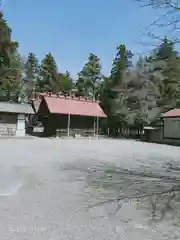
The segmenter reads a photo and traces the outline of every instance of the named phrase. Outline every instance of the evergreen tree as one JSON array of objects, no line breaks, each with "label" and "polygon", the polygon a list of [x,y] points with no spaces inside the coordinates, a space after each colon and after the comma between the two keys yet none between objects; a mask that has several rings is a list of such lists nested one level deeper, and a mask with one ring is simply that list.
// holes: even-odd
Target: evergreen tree
[{"label": "evergreen tree", "polygon": [[175,98],[180,94],[176,91],[179,89],[178,87],[180,83],[179,79],[180,71],[180,67],[179,62],[180,64],[180,59],[176,50],[175,51],[175,47],[174,43],[169,40],[165,37],[162,43],[155,50],[152,58],[153,60],[151,61],[160,61],[158,60],[164,61],[165,65],[162,70],[163,77],[163,81],[162,81],[160,86],[162,98],[162,103],[161,101],[162,106],[167,104],[173,106],[171,107],[175,107],[179,101],[179,98]]},{"label": "evergreen tree", "polygon": [[1,99],[8,100],[12,99],[17,99],[17,96],[19,91],[19,87],[21,83],[22,79],[22,65],[21,58],[17,50],[18,48],[18,44],[16,41],[12,41],[11,38],[11,30],[7,23],[4,19],[3,14],[4,13],[0,12],[0,85]]},{"label": "evergreen tree", "polygon": [[27,61],[25,63],[25,75],[24,79],[25,83],[24,91],[26,96],[29,97],[31,96],[33,91],[37,89],[38,91],[38,85],[37,87],[39,75],[39,67],[38,60],[35,54],[33,53],[29,53]]},{"label": "evergreen tree", "polygon": [[123,84],[123,76],[126,70],[132,67],[132,59],[133,55],[132,52],[127,49],[125,45],[122,44],[117,47],[117,52],[115,58],[113,62],[111,73],[111,77],[113,85],[115,86],[119,85],[118,86]]},{"label": "evergreen tree", "polygon": [[11,58],[12,54],[16,53],[16,51],[18,47],[18,43],[16,41],[12,41],[11,38],[11,32],[12,34],[11,28],[10,28],[5,20],[2,12],[0,12],[0,65],[8,66],[10,63]]},{"label": "evergreen tree", "polygon": [[156,59],[159,59],[168,60],[173,57],[176,57],[178,53],[175,49],[175,44],[166,37],[165,36],[162,42],[154,51],[154,55]]},{"label": "evergreen tree", "polygon": [[129,72],[132,66],[132,56],[133,56],[132,52],[127,49],[126,46],[121,44],[117,47],[117,51],[115,59],[113,62],[110,79],[111,83],[111,98],[109,99],[111,107],[111,125],[113,125],[116,129],[117,130],[112,130],[116,132],[119,127],[121,128],[123,124],[124,125],[129,122],[127,103],[127,95],[126,80],[126,76]]},{"label": "evergreen tree", "polygon": [[89,56],[88,61],[84,66],[82,70],[78,75],[77,87],[80,93],[80,96],[83,92],[83,95],[90,96],[94,97],[92,98],[97,98],[99,94],[99,85],[101,82],[102,77],[101,74],[101,66],[99,57],[91,53]]},{"label": "evergreen tree", "polygon": [[60,91],[58,75],[58,72],[57,65],[54,58],[51,53],[48,53],[42,61],[40,67],[40,71],[38,84],[40,91],[44,91],[42,92],[48,91],[54,93],[56,93]]},{"label": "evergreen tree", "polygon": [[72,90],[73,85],[73,81],[71,77],[69,72],[67,70],[65,74],[61,73],[58,73],[58,81],[60,90],[65,93],[70,94]]}]

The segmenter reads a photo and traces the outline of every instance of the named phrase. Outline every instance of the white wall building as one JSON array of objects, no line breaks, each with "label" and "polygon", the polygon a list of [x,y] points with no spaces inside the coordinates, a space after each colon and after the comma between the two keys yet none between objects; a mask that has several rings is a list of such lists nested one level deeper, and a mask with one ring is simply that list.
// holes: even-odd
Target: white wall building
[{"label": "white wall building", "polygon": [[0,102],[0,136],[25,136],[26,130],[26,121],[29,115],[35,114],[34,113],[34,112],[31,106],[31,105],[24,103],[23,104],[10,102]]}]

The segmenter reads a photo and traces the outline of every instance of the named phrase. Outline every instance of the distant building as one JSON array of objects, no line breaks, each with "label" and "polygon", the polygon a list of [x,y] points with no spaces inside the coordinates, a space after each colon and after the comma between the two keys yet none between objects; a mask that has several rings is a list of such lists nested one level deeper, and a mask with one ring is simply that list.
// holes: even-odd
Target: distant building
[{"label": "distant building", "polygon": [[155,107],[150,110],[148,114],[148,125],[144,126],[144,132],[143,139],[148,142],[154,142],[158,143],[163,141],[163,122],[161,118],[160,117],[163,111],[163,108],[159,107]]},{"label": "distant building", "polygon": [[33,106],[36,112],[39,121],[42,122],[44,130],[43,132],[44,136],[71,135],[75,136],[76,135],[99,135],[99,118],[106,118],[106,115],[101,108],[98,101],[93,100],[88,98],[80,97],[67,96],[59,94],[44,93],[40,94],[38,99],[33,100]]},{"label": "distant building", "polygon": [[163,143],[167,144],[180,145],[180,109],[175,108],[168,111],[164,112],[164,110],[159,108],[159,112],[149,125],[145,126],[144,127],[144,140],[148,142]]},{"label": "distant building", "polygon": [[175,108],[163,114],[162,114],[161,118],[163,121],[163,141],[168,143],[177,144],[179,145],[180,143],[180,109]]},{"label": "distant building", "polygon": [[15,136],[13,135],[20,136],[25,136],[25,128],[26,118],[31,115],[35,113],[34,112],[30,104],[23,104],[11,102],[2,102],[4,101],[0,102],[0,136]]}]

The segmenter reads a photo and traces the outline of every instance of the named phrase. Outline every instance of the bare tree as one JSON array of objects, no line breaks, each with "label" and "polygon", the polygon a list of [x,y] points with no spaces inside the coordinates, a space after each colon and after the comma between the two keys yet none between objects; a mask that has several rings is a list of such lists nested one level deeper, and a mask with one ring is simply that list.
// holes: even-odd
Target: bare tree
[{"label": "bare tree", "polygon": [[155,40],[160,40],[163,38],[154,32],[151,28],[157,27],[162,29],[165,30],[165,35],[169,37],[172,41],[176,43],[180,41],[180,1],[178,0],[136,0],[140,5],[142,7],[151,7],[157,10],[159,9],[164,12],[148,26],[146,28],[146,34],[151,38]]},{"label": "bare tree", "polygon": [[180,4],[179,0],[137,0],[137,1],[145,6],[151,6],[157,8],[163,8],[173,10],[179,11],[180,9]]}]

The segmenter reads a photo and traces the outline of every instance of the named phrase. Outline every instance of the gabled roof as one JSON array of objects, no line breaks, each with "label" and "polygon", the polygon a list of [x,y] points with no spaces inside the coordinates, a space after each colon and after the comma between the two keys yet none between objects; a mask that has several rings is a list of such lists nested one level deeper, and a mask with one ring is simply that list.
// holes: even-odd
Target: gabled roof
[{"label": "gabled roof", "polygon": [[180,117],[180,109],[176,108],[174,109],[173,109],[167,112],[162,115],[163,119],[165,117]]},{"label": "gabled roof", "polygon": [[37,113],[40,105],[41,101],[40,99],[31,99],[31,103],[33,108],[35,112],[36,113]]},{"label": "gabled roof", "polygon": [[48,109],[50,113],[61,114],[67,114],[74,115],[87,116],[102,117],[106,117],[106,115],[101,108],[99,104],[99,102],[84,98],[67,97],[59,95],[60,96],[44,96],[43,98],[47,105]]},{"label": "gabled roof", "polygon": [[160,117],[163,111],[163,108],[161,107],[156,107],[152,108],[150,111],[149,109],[148,116],[149,123],[152,123],[158,120]]},{"label": "gabled roof", "polygon": [[2,102],[4,101],[0,102],[0,112],[13,113],[19,113],[30,114],[34,114],[34,112],[30,104],[25,103],[21,103],[7,102]]}]

